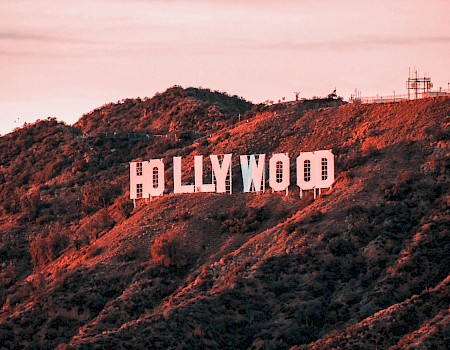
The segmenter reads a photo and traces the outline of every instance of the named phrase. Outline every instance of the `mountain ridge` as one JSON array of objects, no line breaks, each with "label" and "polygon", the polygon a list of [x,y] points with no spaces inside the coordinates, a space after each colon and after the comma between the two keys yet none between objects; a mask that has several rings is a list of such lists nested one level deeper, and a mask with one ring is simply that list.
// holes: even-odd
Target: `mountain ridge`
[{"label": "mountain ridge", "polygon": [[[101,108],[87,115],[72,128],[50,119],[1,138],[2,202],[0,228],[2,235],[0,250],[3,265],[0,275],[5,287],[1,290],[0,335],[4,348],[28,348],[91,349],[121,346],[127,348],[218,348],[285,349],[297,346],[305,349],[394,347],[404,349],[422,346],[442,347],[448,339],[449,246],[448,241],[448,142],[450,99],[437,98],[377,105],[338,105],[328,100],[309,107],[302,101],[269,106],[249,106],[239,111],[242,101],[231,98],[238,105],[205,123],[209,113],[197,114],[194,124],[174,122],[176,129],[143,127],[142,110],[123,122],[116,113],[101,115]],[[164,158],[166,166],[167,189],[171,188],[172,156],[183,155],[187,181],[192,180],[192,156],[233,152],[233,182],[237,186],[232,195],[209,194],[175,195],[168,190],[163,197],[133,209],[128,198],[128,161],[137,158]],[[336,184],[314,201],[311,194],[300,200],[296,186],[291,186],[288,197],[281,193],[241,194],[237,155],[241,154],[286,152],[293,158],[301,152],[331,148],[336,157]],[[109,133],[121,122],[134,127],[121,127],[123,132],[166,133],[171,136],[145,138],[87,137],[82,134]],[[179,132],[196,130],[196,125],[209,125],[198,134],[189,133],[180,138]],[[109,116],[116,122],[95,127],[96,123]],[[180,110],[174,119],[187,117]],[[18,177],[13,175],[18,169],[24,169]],[[13,204],[10,192],[18,198]]]},{"label": "mountain ridge", "polygon": [[252,107],[251,103],[235,95],[231,96],[227,94],[202,88],[183,88],[179,86],[173,86],[162,93],[158,93],[152,98],[125,99],[116,103],[110,103],[82,116],[74,125],[86,133],[96,132],[133,131],[163,133],[189,131],[195,127],[200,131],[211,129],[206,123],[213,123],[215,128],[229,125],[230,120],[235,121],[238,115],[246,112]]}]

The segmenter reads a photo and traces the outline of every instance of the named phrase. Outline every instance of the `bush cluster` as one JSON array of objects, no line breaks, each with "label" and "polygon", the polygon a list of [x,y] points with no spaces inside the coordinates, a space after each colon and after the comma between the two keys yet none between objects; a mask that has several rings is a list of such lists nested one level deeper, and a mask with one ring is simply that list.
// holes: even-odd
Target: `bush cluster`
[{"label": "bush cluster", "polygon": [[263,221],[267,220],[270,216],[269,210],[265,207],[252,207],[244,209],[238,208],[233,208],[227,213],[218,215],[217,219],[222,222],[221,226],[223,232],[227,232],[235,234],[240,233],[246,233],[255,231],[260,228]]},{"label": "bush cluster", "polygon": [[189,265],[195,258],[193,251],[189,246],[189,243],[186,237],[178,233],[167,233],[158,237],[152,245],[151,248],[151,254],[153,262],[158,265],[182,267]]},{"label": "bush cluster", "polygon": [[56,259],[64,249],[68,247],[70,243],[70,239],[62,230],[61,226],[58,223],[53,225],[49,225],[47,229],[43,231],[36,237],[32,241],[30,245],[30,253],[33,265],[36,270],[40,269],[44,265]]}]

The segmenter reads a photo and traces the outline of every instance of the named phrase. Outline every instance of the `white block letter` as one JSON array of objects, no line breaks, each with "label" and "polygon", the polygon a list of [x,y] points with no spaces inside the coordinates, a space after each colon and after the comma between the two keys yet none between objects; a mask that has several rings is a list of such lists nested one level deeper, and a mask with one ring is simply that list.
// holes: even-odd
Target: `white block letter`
[{"label": "white block letter", "polygon": [[[139,161],[135,162],[130,162],[130,199],[148,198],[148,193],[147,189],[149,181],[148,182],[148,177],[145,171],[148,163],[147,161]],[[139,186],[139,194],[137,189]]]},{"label": "white block letter", "polygon": [[215,190],[215,184],[203,184],[203,156],[199,155],[201,156],[195,156],[194,159],[195,181],[195,191],[198,192],[214,192]]},{"label": "white block letter", "polygon": [[150,184],[148,190],[151,197],[163,196],[165,186],[164,179],[164,164],[162,159],[153,159],[149,161],[147,166],[148,170],[146,173],[150,181]]},{"label": "white block letter", "polygon": [[251,192],[253,188],[254,192],[264,191],[265,187],[264,184],[265,176],[265,154],[258,154],[258,162],[256,162],[255,155],[251,155],[248,161],[248,155],[240,156],[241,167],[243,182],[243,188],[244,192]]},{"label": "white block letter", "polygon": [[298,187],[302,190],[307,190],[312,189],[317,187],[316,182],[317,178],[313,176],[313,171],[317,166],[316,161],[317,163],[317,157],[315,157],[314,152],[303,152],[296,158],[297,176],[297,183]]},{"label": "white block letter", "polygon": [[289,187],[290,183],[290,162],[289,157],[285,154],[274,154],[271,158],[269,162],[269,184],[271,188],[275,191],[285,191]]},{"label": "white block letter", "polygon": [[216,193],[226,193],[226,179],[228,174],[231,180],[231,166],[232,154],[225,154],[221,166],[217,155],[212,155],[210,156],[212,167],[213,175],[216,180],[217,188]]},{"label": "white block letter", "polygon": [[316,182],[318,188],[326,188],[331,187],[334,181],[334,156],[330,150],[320,150],[314,152],[317,158],[317,163],[318,167],[314,176],[317,176],[317,180]]},{"label": "white block letter", "polygon": [[194,191],[194,185],[182,185],[181,181],[182,173],[182,157],[175,157],[173,158],[174,180],[174,192],[175,194],[186,193],[193,193]]}]

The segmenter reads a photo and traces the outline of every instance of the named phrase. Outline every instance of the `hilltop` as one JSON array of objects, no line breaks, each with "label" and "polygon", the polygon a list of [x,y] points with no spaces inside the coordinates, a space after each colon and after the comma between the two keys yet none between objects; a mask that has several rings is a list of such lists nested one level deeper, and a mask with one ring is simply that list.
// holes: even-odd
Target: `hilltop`
[{"label": "hilltop", "polygon": [[158,134],[165,134],[170,132],[191,131],[213,131],[228,126],[237,121],[239,115],[245,113],[252,107],[251,103],[235,95],[234,96],[207,89],[190,88],[184,89],[178,85],[168,89],[163,93],[159,93],[151,98],[125,99],[116,103],[110,103],[84,115],[75,125],[85,133],[106,132],[152,132]]},{"label": "hilltop", "polygon": [[[449,148],[450,98],[436,98],[384,104],[350,105],[337,100],[301,101],[264,106],[254,105],[238,97],[202,89],[174,87],[150,99],[129,99],[106,105],[84,115],[73,127],[52,119],[35,123],[0,138],[0,306],[0,349],[209,348],[289,349],[372,348],[416,349],[422,347],[444,349],[450,337],[448,293],[450,280],[449,203]],[[336,181],[332,188],[314,201],[311,194],[301,199],[294,185],[286,197],[283,193],[241,194],[238,154],[286,152],[294,159],[300,152],[330,148],[336,156]],[[238,187],[233,195],[208,194],[174,195],[169,191],[162,197],[133,208],[128,192],[128,162],[134,159],[164,158],[168,190],[172,188],[172,156],[184,156],[187,181],[193,178],[193,155],[233,153],[233,181]]]}]

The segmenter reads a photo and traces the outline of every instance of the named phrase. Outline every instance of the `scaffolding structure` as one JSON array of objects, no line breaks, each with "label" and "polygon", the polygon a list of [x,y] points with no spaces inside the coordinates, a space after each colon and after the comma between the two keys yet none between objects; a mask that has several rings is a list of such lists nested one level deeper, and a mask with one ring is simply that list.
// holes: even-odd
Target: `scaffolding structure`
[{"label": "scaffolding structure", "polygon": [[421,98],[428,95],[429,92],[433,85],[430,77],[419,77],[418,71],[414,68],[411,76],[411,69],[409,69],[409,76],[406,82],[406,86],[408,94],[408,100]]}]

